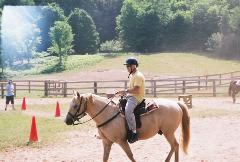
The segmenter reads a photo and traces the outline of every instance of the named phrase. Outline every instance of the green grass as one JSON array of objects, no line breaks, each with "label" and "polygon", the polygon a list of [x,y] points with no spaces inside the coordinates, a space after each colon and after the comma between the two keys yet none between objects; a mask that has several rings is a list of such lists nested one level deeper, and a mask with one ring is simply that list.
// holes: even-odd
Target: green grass
[{"label": "green grass", "polygon": [[[19,111],[9,111],[5,112],[0,112],[0,151],[6,149],[6,148],[17,147],[22,147],[27,146],[29,139],[30,132],[31,128],[31,116],[26,114]],[[38,133],[38,142],[32,145],[29,145],[34,147],[36,146],[40,147],[52,142],[63,140],[65,136],[64,133],[74,130],[83,131],[87,129],[91,129],[91,125],[89,128],[89,124],[79,125],[74,127],[72,126],[67,126],[63,121],[58,118],[52,117],[53,118],[45,117],[40,117],[36,116],[36,122]],[[34,105],[34,108],[30,108],[35,111],[51,112],[50,107],[54,106],[52,105]]]},{"label": "green grass", "polygon": [[[48,113],[54,114],[56,106],[56,104],[45,104],[37,105],[39,104],[36,104],[32,105],[27,105],[28,109],[35,111],[47,112]],[[68,112],[69,107],[69,103],[65,104],[62,104],[60,101],[59,103],[61,112],[65,112],[61,114],[66,114],[67,110]],[[20,104],[19,106],[21,106]]]},{"label": "green grass", "polygon": [[44,94],[44,91],[31,91],[30,93],[27,91],[17,91],[16,96],[16,98],[20,98],[20,99],[24,97],[31,98],[43,98]]},{"label": "green grass", "polygon": [[[190,76],[203,75],[223,73],[227,72],[238,71],[240,66],[240,60],[227,60],[217,57],[213,57],[213,55],[204,53],[162,53],[148,54],[140,55],[131,53],[125,54],[119,54],[105,56],[101,54],[95,55],[73,55],[69,56],[66,64],[66,68],[65,72],[71,72],[89,70],[96,70],[117,69],[126,70],[123,64],[127,58],[132,56],[136,57],[139,61],[141,70],[145,73],[154,75],[159,76],[159,75],[180,76]],[[52,56],[50,57],[45,57],[35,60],[31,67],[29,66],[25,69],[20,67],[14,70],[7,69],[7,74],[13,76],[17,79],[24,76],[31,75],[41,74],[42,72],[55,73],[57,66],[58,58]]]},{"label": "green grass", "polygon": [[[156,54],[136,55],[134,56],[140,61],[140,67],[141,71],[154,75],[159,75],[182,76],[194,76],[201,75],[216,74],[235,71],[238,71],[240,66],[240,61],[229,60],[225,60],[211,57],[207,55],[202,55],[190,53],[160,53]],[[100,69],[108,69],[112,68],[125,70],[125,67],[122,65],[128,56],[120,56],[112,59],[104,60],[104,64],[99,63],[94,67]],[[132,56],[134,55],[129,55]]]},{"label": "green grass", "polygon": [[[26,145],[29,139],[30,132],[31,126],[31,117],[29,116],[23,115],[19,112],[14,112],[9,113],[0,113],[0,121],[1,119],[0,126],[0,149],[3,149],[9,147],[18,146],[18,147]],[[63,122],[59,120],[43,118],[38,118],[37,116],[36,120],[39,138],[42,143],[48,142],[51,139],[58,134],[58,132],[64,131],[68,129],[63,123]]]},{"label": "green grass", "polygon": [[[24,76],[41,74],[52,73],[58,73],[63,71],[60,67],[59,69],[58,58],[55,56],[50,56],[46,57],[41,57],[37,59],[32,60],[31,65],[27,64],[26,62],[22,64],[23,63],[19,63],[9,68],[6,69],[6,77],[9,77],[19,79],[19,77],[24,77]],[[84,70],[96,64],[104,59],[104,55],[72,55],[68,57],[65,67],[65,71]]]},{"label": "green grass", "polygon": [[66,71],[70,71],[72,70],[74,71],[85,70],[90,67],[91,67],[104,60],[104,56],[102,55],[84,55],[80,56],[76,55],[75,55],[68,57],[68,59],[66,65]]}]

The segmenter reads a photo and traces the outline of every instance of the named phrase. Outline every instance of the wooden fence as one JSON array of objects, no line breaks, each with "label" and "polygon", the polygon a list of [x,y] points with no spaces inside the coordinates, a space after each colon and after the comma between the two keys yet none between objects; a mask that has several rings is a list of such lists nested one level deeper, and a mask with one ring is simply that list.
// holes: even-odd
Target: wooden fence
[{"label": "wooden fence", "polygon": [[[185,77],[177,78],[158,79],[146,80],[146,95],[155,97],[160,96],[172,95],[185,94],[189,94],[203,96],[208,96],[227,95],[228,88],[230,81],[236,79],[240,79],[240,70],[235,72],[202,76]],[[128,80],[104,81],[75,81],[53,80],[38,80],[40,81],[32,80],[14,80],[15,90],[16,96],[20,91],[24,91],[30,93],[38,91],[42,93],[43,96],[62,96],[66,97],[73,94],[73,90],[79,91],[81,93],[93,93],[97,94],[102,95],[113,93],[114,90],[122,90],[127,88],[128,84]],[[7,82],[5,81],[0,82],[1,86],[1,93],[2,99],[4,96],[4,88]]]}]

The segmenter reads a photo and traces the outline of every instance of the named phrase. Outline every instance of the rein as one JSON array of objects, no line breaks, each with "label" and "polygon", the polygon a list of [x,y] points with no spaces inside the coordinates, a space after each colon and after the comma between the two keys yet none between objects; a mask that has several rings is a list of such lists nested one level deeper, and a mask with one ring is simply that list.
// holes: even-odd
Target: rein
[{"label": "rein", "polygon": [[[81,122],[78,120],[82,119],[78,117],[83,114],[84,114],[87,108],[87,100],[84,105],[84,109],[81,113],[77,115],[77,113],[79,113],[82,103],[82,98],[84,97],[81,97],[80,104],[76,113],[73,116],[72,114],[68,112],[68,114],[72,117],[74,121],[73,124],[71,125],[77,125],[86,123],[92,120],[102,113],[108,106],[112,101],[112,98],[96,115],[90,119],[86,121],[82,122]],[[99,127],[97,128],[101,127],[109,122],[119,115],[120,111],[117,112],[119,113],[117,113],[112,117],[106,121],[96,127]],[[79,123],[74,123],[75,121],[79,121],[78,122]]]}]

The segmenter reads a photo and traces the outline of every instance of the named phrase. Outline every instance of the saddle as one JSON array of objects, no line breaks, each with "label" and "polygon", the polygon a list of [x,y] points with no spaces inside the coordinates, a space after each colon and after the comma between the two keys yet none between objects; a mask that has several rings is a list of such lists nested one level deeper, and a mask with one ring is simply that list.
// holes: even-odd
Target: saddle
[{"label": "saddle", "polygon": [[[138,104],[134,110],[134,113],[136,122],[136,126],[137,128],[141,128],[142,124],[140,118],[141,115],[146,113],[154,109],[158,108],[156,104],[154,102],[150,102],[146,104],[146,102],[144,98],[143,101],[139,104]],[[121,96],[121,98],[119,100],[119,108],[121,111],[124,116],[125,114],[125,108],[127,101],[126,97]]]}]

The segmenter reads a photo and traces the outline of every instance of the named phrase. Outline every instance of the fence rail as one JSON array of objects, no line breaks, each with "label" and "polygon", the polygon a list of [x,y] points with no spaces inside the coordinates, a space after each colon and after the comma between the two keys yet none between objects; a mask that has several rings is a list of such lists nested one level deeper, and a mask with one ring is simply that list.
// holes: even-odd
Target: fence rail
[{"label": "fence rail", "polygon": [[[199,95],[207,95],[214,96],[227,94],[229,84],[231,80],[240,79],[240,71],[235,72],[202,76],[185,77],[177,78],[158,79],[154,79],[146,80],[146,94],[154,97],[164,95],[188,94]],[[66,97],[69,95],[72,95],[73,90],[79,91],[81,93],[85,93],[106,94],[113,93],[114,90],[121,90],[127,88],[128,84],[128,80],[104,81],[75,81],[53,80],[14,80],[15,92],[16,96],[20,91],[30,92],[29,93],[36,91],[42,92],[43,96],[58,96],[58,95]],[[1,81],[1,97],[4,98],[4,91],[7,81]]]}]

